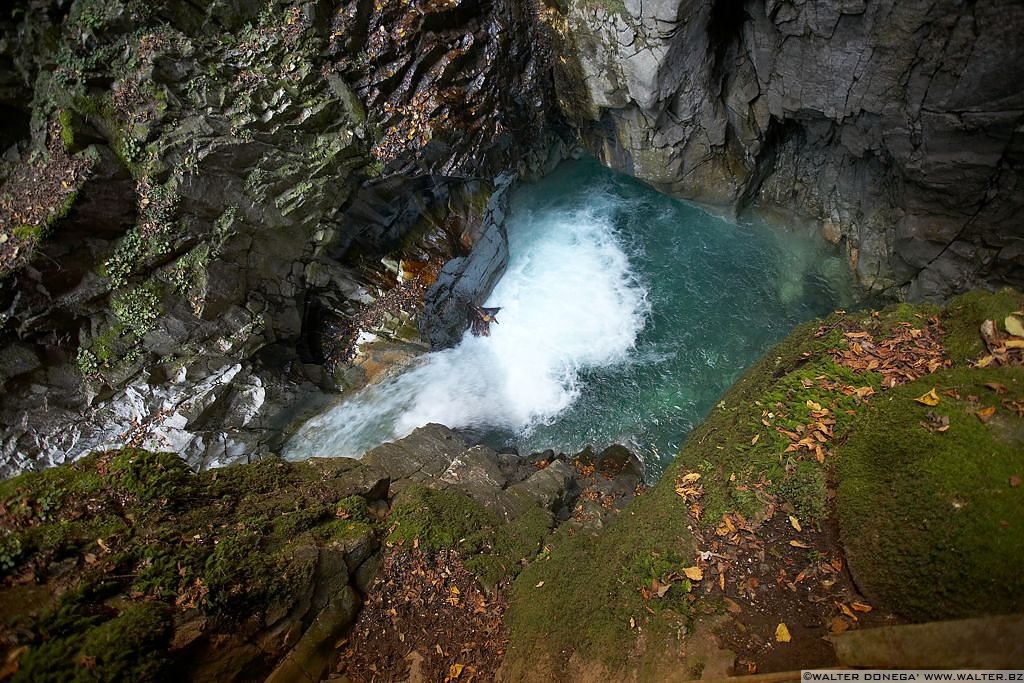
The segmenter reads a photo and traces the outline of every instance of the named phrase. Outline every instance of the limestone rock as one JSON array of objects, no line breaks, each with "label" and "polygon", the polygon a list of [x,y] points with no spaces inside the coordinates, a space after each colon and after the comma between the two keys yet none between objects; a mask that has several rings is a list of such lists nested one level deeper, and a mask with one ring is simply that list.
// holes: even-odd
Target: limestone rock
[{"label": "limestone rock", "polygon": [[740,210],[752,205],[778,206],[827,223],[826,238],[835,243],[842,235],[859,280],[870,289],[916,298],[942,298],[972,286],[1022,285],[1024,237],[1016,217],[1024,205],[1019,127],[1024,95],[1013,84],[1024,78],[1023,48],[1017,36],[1024,23],[1024,8],[992,1],[978,3],[966,14],[957,2],[862,2],[786,3],[763,0],[751,3],[629,0],[624,15],[606,11],[590,3],[571,3],[563,19],[551,23],[560,36],[560,60],[579,67],[562,73],[561,91],[586,91],[596,110],[583,114],[560,98],[564,111],[581,129],[590,149],[610,165],[676,195]]}]

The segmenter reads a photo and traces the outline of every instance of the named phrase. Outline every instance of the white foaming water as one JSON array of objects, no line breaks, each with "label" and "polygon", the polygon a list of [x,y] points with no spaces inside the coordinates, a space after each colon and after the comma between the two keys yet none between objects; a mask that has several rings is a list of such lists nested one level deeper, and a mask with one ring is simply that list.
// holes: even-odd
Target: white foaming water
[{"label": "white foaming water", "polygon": [[595,194],[590,210],[559,214],[541,211],[535,214],[521,206],[511,213],[509,267],[485,305],[502,307],[489,338],[466,335],[457,347],[425,355],[412,369],[368,388],[306,423],[290,441],[284,456],[296,460],[314,456],[358,456],[378,444],[401,437],[433,421],[455,428],[472,427],[499,428],[525,434],[536,425],[549,423],[574,402],[581,390],[581,371],[623,362],[634,345],[648,315],[647,292],[634,275],[622,243],[614,231],[607,202],[615,201]]}]

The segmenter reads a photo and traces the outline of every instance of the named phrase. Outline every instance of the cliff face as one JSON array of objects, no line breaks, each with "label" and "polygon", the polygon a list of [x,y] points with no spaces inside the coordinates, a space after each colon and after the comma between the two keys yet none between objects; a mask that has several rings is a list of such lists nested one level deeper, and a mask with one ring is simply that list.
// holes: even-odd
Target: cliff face
[{"label": "cliff face", "polygon": [[1024,92],[1019,85],[1024,77],[1024,6],[999,2],[915,2],[836,0],[827,2],[631,0],[577,0],[543,14],[563,38],[557,79],[560,105],[579,127],[587,143],[606,163],[676,195],[740,210],[752,205],[786,210],[818,223],[827,240],[843,243],[860,280],[869,287],[913,298],[938,298],[984,283],[1020,285],[1024,278],[1024,229],[1020,217],[1024,202]]},{"label": "cliff face", "polygon": [[[496,174],[504,170],[540,167],[547,158],[548,90],[533,32],[533,15],[517,3],[285,0],[235,3],[21,0],[0,13],[0,114],[11,115],[0,139],[6,150],[0,169],[0,373],[1,475],[74,458],[102,446],[137,442],[181,452],[194,467],[251,458],[278,448],[285,425],[331,392],[365,383],[377,371],[426,348],[409,323],[441,263],[470,250]],[[372,353],[351,348],[363,330],[386,343]]]}]

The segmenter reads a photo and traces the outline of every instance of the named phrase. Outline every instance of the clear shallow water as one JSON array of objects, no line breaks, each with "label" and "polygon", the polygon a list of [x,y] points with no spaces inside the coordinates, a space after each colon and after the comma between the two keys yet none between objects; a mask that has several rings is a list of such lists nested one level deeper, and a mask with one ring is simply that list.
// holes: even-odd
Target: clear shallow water
[{"label": "clear shallow water", "polygon": [[515,194],[509,227],[511,264],[485,305],[503,307],[489,338],[465,337],[458,347],[427,355],[403,374],[367,389],[306,423],[288,444],[284,455],[295,460],[316,455],[356,455],[432,421],[463,429],[492,446],[516,446],[523,454],[551,447],[571,453],[589,444],[625,443],[642,456],[653,479],[671,460],[688,433],[716,403],[725,389],[771,345],[801,321],[854,303],[854,286],[844,262],[823,241],[750,222],[737,225],[690,204],[670,199],[627,177],[615,174],[592,161],[568,162],[538,184],[521,187]]}]

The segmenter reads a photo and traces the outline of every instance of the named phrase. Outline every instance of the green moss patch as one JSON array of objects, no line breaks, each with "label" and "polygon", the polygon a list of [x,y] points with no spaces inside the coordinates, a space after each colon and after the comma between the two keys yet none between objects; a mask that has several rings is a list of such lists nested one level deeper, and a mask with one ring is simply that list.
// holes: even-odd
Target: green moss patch
[{"label": "green moss patch", "polygon": [[76,682],[109,681],[164,681],[171,670],[172,663],[166,652],[171,633],[170,611],[166,606],[155,603],[137,603],[126,607],[111,618],[104,620],[102,615],[93,615],[81,609],[59,611],[45,616],[42,627],[50,637],[38,647],[27,652],[19,663],[19,670],[13,678],[14,682],[72,681]]},{"label": "green moss patch", "polygon": [[173,620],[182,611],[197,609],[211,629],[231,632],[244,622],[261,623],[271,614],[286,614],[293,604],[316,585],[318,558],[323,550],[347,553],[352,543],[376,545],[376,530],[366,504],[337,474],[345,469],[316,462],[291,464],[274,460],[194,475],[175,454],[129,449],[93,454],[71,465],[23,475],[0,483],[0,577],[15,579],[0,589],[0,607],[16,594],[22,576],[53,588],[45,593],[59,597],[31,605],[20,605],[13,613],[24,633],[31,633],[20,667],[25,680],[165,680],[175,655],[166,650]]},{"label": "green moss patch", "polygon": [[986,351],[980,333],[980,327],[985,320],[993,320],[1002,331],[1004,318],[1012,312],[1024,310],[1024,295],[1013,290],[1005,289],[995,293],[980,291],[971,292],[953,299],[947,306],[942,318],[942,324],[946,333],[943,342],[948,356],[958,365],[976,359]]},{"label": "green moss patch", "polygon": [[[848,476],[884,496],[892,484],[886,476],[919,483],[921,463],[886,446],[889,432],[899,429],[933,439],[949,439],[953,432],[931,434],[918,424],[927,409],[911,402],[913,410],[899,414],[900,425],[863,422],[890,402],[920,395],[930,382],[945,382],[946,389],[962,383],[961,396],[979,394],[980,405],[1010,399],[982,386],[996,376],[963,371],[964,376],[933,375],[898,390],[885,389],[880,372],[851,369],[839,361],[857,339],[880,346],[894,336],[907,337],[910,328],[921,328],[940,311],[934,307],[902,304],[881,311],[838,314],[800,326],[757,362],[727,393],[690,437],[660,482],[649,492],[636,500],[600,534],[563,524],[549,540],[545,552],[517,577],[507,619],[511,640],[507,665],[511,674],[534,671],[538,659],[558,667],[576,653],[586,661],[601,661],[613,672],[645,665],[644,645],[654,637],[680,640],[715,608],[714,601],[688,594],[689,582],[675,578],[663,598],[645,600],[641,590],[696,563],[694,531],[715,529],[726,514],[741,513],[756,529],[769,510],[785,509],[806,526],[823,528],[833,520],[835,486]],[[1002,468],[987,469],[988,484],[1000,487],[999,510],[986,512],[984,526],[963,526],[953,514],[952,502],[946,501],[953,536],[974,535],[976,549],[998,532],[1008,540],[1001,558],[990,555],[992,578],[960,589],[964,604],[971,604],[978,591],[1002,581],[1019,592],[1020,581],[1009,576],[1019,563],[1023,540],[999,525],[1002,519],[1024,530],[1024,522],[1005,505],[1023,506],[1009,497],[1023,491],[1009,486],[1005,461]],[[1019,431],[1009,426],[1010,410],[1000,407],[999,417],[984,425],[964,404],[954,425],[966,442],[949,441],[948,455],[972,453],[983,434]],[[857,433],[877,439],[863,449],[888,460],[878,468],[886,473],[865,483],[843,465]],[[873,525],[888,525],[887,517],[908,501],[886,503],[860,495],[863,509],[856,513]],[[920,530],[919,547],[935,558],[956,543],[934,535],[938,527],[929,524]],[[828,424],[820,455],[812,449],[794,448],[796,434],[808,437],[819,422]],[[916,566],[919,576],[903,575],[900,580],[926,591],[936,582],[922,567],[926,558],[917,556],[905,566]],[[699,474],[700,496],[685,498],[675,492],[676,483],[686,473]],[[862,532],[851,542],[864,554],[878,545]],[[906,601],[903,595],[887,594],[877,605],[900,608]],[[1004,456],[1022,449],[1005,440],[997,451]],[[962,498],[968,489],[949,489]],[[908,497],[923,495],[917,488]]]},{"label": "green moss patch", "polygon": [[649,587],[653,578],[662,579],[690,564],[696,549],[683,501],[669,486],[660,486],[633,501],[600,535],[571,525],[562,525],[550,539],[544,553],[521,573],[513,585],[512,600],[507,622],[511,639],[508,664],[514,677],[517,667],[529,669],[536,660],[547,657],[553,665],[565,664],[572,653],[614,666],[623,663],[634,640],[631,623],[649,624],[653,619],[678,626],[686,622],[690,610],[685,582],[674,584],[659,605],[659,614],[651,615],[641,595],[641,588]]},{"label": "green moss patch", "polygon": [[[1024,577],[1019,570],[1024,558],[1024,488],[1011,486],[1011,477],[1024,477],[1024,419],[1003,402],[1024,400],[1024,368],[977,370],[963,368],[940,372],[894,390],[872,401],[840,450],[837,513],[849,562],[860,587],[879,601],[916,620],[954,618],[1024,610]],[[941,399],[936,407],[923,406],[913,400],[935,387]],[[950,419],[947,432],[921,426],[933,422],[928,413]],[[977,413],[987,406],[996,410],[987,423]],[[1005,394],[997,394],[987,383],[1005,386]]]},{"label": "green moss patch", "polygon": [[524,512],[511,522],[503,522],[467,496],[457,491],[413,487],[404,491],[396,503],[389,520],[391,525],[387,540],[395,544],[413,543],[428,552],[449,548],[458,550],[466,567],[480,578],[485,586],[492,586],[517,574],[525,563],[536,556],[545,537],[553,524],[550,514],[536,506],[524,506]]}]

